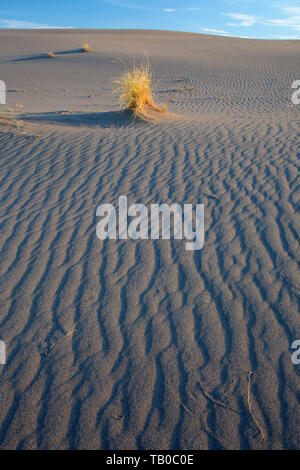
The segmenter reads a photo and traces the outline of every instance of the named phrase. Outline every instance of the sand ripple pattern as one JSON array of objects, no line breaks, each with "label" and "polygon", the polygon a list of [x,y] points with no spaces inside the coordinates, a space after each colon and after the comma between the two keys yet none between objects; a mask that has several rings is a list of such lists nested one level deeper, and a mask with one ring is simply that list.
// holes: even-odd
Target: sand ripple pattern
[{"label": "sand ripple pattern", "polygon": [[[170,124],[134,123],[97,128],[96,124],[78,129],[74,126],[44,127],[41,136],[1,134],[0,190],[1,212],[1,273],[0,334],[7,344],[7,365],[1,370],[0,445],[1,449],[124,449],[210,449],[299,448],[299,370],[291,362],[291,342],[300,336],[299,312],[300,209],[298,118],[291,114],[262,123],[258,116],[252,119],[239,116],[227,118],[183,119]],[[205,203],[206,237],[203,251],[186,252],[183,241],[99,241],[95,234],[95,208],[102,202],[116,203],[121,194],[128,195],[130,202]],[[263,441],[248,410],[247,397],[248,372],[254,370],[252,386],[253,409],[266,437]]]}]

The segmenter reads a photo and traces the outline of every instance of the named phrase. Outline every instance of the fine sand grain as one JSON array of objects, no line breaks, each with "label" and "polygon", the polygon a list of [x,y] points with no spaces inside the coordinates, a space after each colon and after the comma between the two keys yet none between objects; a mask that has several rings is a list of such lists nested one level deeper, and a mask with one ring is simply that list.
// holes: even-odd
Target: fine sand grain
[{"label": "fine sand grain", "polygon": [[[299,306],[300,221],[299,146],[300,107],[290,105],[291,83],[300,77],[300,42],[247,40],[172,32],[132,31],[0,31],[0,77],[7,85],[7,108],[1,106],[0,145],[1,256],[0,338],[6,341],[7,364],[0,367],[0,449],[294,449],[300,447],[299,368],[291,362],[291,343],[300,337]],[[183,240],[101,241],[96,237],[96,207],[103,202],[117,204],[119,195],[127,195],[130,203],[205,203],[205,243],[202,251],[188,252]],[[155,103],[167,103],[169,113],[150,123],[132,119],[129,112],[119,112],[118,100],[112,93],[115,80],[133,60],[143,60],[146,49],[152,65]],[[88,42],[92,52],[82,53],[83,43]],[[56,56],[52,61],[46,57],[48,50]]]}]

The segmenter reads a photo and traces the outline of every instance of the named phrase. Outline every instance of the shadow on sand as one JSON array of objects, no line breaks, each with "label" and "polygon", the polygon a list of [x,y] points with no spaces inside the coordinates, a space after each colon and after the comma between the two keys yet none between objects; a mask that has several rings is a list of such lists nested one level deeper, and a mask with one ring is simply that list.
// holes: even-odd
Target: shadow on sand
[{"label": "shadow on sand", "polygon": [[114,111],[86,113],[63,111],[56,111],[58,112],[37,113],[31,114],[27,113],[19,117],[24,121],[35,122],[50,124],[61,124],[75,126],[98,126],[104,128],[113,128],[111,127],[120,128],[130,126],[137,123],[141,124],[145,122],[140,119],[135,119],[130,111]]},{"label": "shadow on sand", "polygon": [[85,53],[84,49],[83,48],[79,48],[77,49],[69,50],[57,51],[53,51],[54,57],[50,57],[49,58],[48,53],[35,55],[21,58],[11,59],[15,62],[20,62],[38,60],[45,59],[49,60],[49,59],[57,57],[61,55],[65,55],[79,53]]}]

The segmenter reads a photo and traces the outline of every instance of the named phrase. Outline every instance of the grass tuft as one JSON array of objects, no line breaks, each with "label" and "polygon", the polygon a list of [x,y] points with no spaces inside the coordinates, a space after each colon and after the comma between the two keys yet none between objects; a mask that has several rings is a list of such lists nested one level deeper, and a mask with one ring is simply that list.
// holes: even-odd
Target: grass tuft
[{"label": "grass tuft", "polygon": [[143,118],[149,118],[149,112],[153,111],[161,113],[166,113],[166,105],[161,108],[155,104],[152,92],[152,75],[149,63],[145,63],[138,66],[134,65],[132,70],[125,72],[118,80],[114,80],[117,85],[114,91],[119,95],[119,100],[120,104],[124,110],[131,110],[135,116]]},{"label": "grass tuft", "polygon": [[82,52],[91,52],[92,50],[90,46],[89,47],[88,43],[85,43],[82,47],[82,49],[81,47]]},{"label": "grass tuft", "polygon": [[6,116],[2,114],[0,114],[0,125],[7,126],[19,127],[21,121],[16,120]]}]

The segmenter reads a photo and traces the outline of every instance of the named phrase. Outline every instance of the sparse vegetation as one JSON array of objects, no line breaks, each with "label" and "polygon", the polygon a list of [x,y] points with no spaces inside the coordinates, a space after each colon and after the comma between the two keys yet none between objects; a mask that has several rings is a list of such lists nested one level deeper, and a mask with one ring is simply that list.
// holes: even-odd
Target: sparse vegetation
[{"label": "sparse vegetation", "polygon": [[92,50],[88,43],[85,43],[82,47],[82,52],[91,52]]},{"label": "sparse vegetation", "polygon": [[121,105],[124,110],[130,110],[137,116],[144,118],[149,118],[149,112],[153,111],[161,113],[166,113],[166,104],[161,108],[155,104],[152,92],[152,75],[149,63],[145,63],[138,66],[134,65],[132,71],[127,71],[117,80],[115,82],[117,86],[114,91],[119,95],[119,100]]},{"label": "sparse vegetation", "polygon": [[17,120],[13,119],[2,114],[0,114],[0,125],[6,126],[10,126],[19,127],[19,126],[21,122]]},{"label": "sparse vegetation", "polygon": [[[22,121],[19,119],[15,119],[15,117],[14,117],[16,113],[20,113],[23,109],[23,104],[17,104],[12,108],[7,108],[4,114],[0,112],[0,126],[20,127],[22,125]],[[9,116],[14,116],[12,117]]]}]

